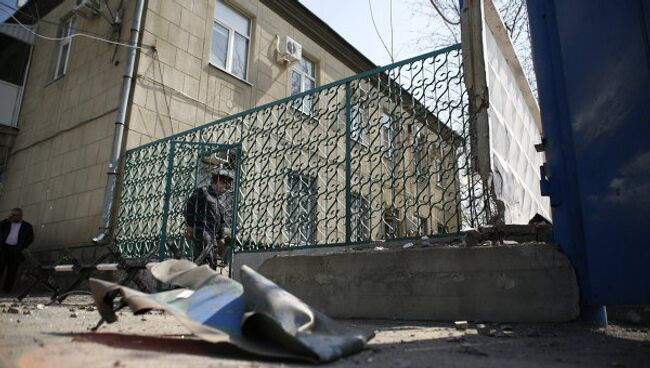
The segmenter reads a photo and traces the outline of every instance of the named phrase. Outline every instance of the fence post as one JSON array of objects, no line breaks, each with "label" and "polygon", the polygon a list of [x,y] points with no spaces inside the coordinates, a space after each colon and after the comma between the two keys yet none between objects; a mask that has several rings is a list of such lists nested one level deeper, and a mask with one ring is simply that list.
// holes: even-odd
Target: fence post
[{"label": "fence post", "polygon": [[171,195],[172,178],[174,162],[174,158],[176,146],[176,142],[172,141],[170,144],[170,148],[168,154],[168,158],[166,174],[166,180],[164,194],[163,208],[160,239],[159,246],[159,261],[163,260],[166,254],[165,248],[167,232],[167,227],[169,211],[169,203]]},{"label": "fence post", "polygon": [[234,262],[235,248],[237,244],[237,234],[238,218],[240,194],[240,184],[242,160],[242,145],[241,142],[237,145],[236,144],[237,149],[235,173],[234,184],[234,193],[231,226],[230,249],[229,251],[230,255],[228,277],[232,279],[232,269]]},{"label": "fence post", "polygon": [[345,85],[345,141],[346,145],[345,160],[345,217],[346,244],[351,244],[351,239],[352,228],[351,219],[352,216],[351,205],[351,144],[351,82],[347,81]]}]

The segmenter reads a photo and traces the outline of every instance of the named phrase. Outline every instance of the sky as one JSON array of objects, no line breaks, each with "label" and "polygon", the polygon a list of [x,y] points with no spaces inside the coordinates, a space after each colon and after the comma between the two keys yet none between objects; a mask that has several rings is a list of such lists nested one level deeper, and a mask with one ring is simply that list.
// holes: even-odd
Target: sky
[{"label": "sky", "polygon": [[[378,37],[373,25],[370,13],[369,2],[365,0],[300,0],[300,2],[308,8],[356,48],[377,65],[385,65],[391,62],[389,55]],[[416,41],[425,35],[429,26],[429,17],[420,13],[416,13],[418,3],[428,3],[428,0],[392,0],[393,10],[393,40],[394,60],[398,61],[432,51],[431,46],[417,45]],[[390,49],[390,0],[371,0],[373,14],[378,29],[389,49]]]}]

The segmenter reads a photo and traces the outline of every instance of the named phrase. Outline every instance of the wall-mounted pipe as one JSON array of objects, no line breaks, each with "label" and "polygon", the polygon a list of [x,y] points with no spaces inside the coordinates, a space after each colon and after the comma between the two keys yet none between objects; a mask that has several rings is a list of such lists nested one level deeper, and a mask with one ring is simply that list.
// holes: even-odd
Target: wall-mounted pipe
[{"label": "wall-mounted pipe", "polygon": [[137,53],[139,48],[137,46],[140,36],[145,0],[137,0],[133,17],[129,43],[131,46],[128,51],[121,92],[115,124],[112,151],[107,173],[107,184],[105,190],[101,216],[100,231],[92,240],[96,243],[105,243],[109,238],[112,227],[112,214],[114,201],[119,173],[120,160],[123,152],[124,142],[124,137],[127,121],[127,114],[131,98],[131,94]]}]

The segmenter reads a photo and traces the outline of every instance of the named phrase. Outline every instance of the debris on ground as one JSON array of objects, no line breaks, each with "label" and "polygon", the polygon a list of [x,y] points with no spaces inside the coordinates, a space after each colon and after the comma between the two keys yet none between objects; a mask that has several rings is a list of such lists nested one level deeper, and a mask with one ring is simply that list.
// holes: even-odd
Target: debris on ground
[{"label": "debris on ground", "polygon": [[12,314],[19,314],[20,312],[20,310],[14,307],[11,307],[7,309],[7,313]]},{"label": "debris on ground", "polygon": [[[298,359],[316,363],[328,362],[363,350],[370,339],[374,337],[374,332],[346,327],[317,311],[247,266],[241,268],[241,283],[220,275],[206,265],[200,266],[186,260],[168,260],[158,264],[151,269],[152,276],[164,284],[174,285],[180,288],[149,294],[145,294],[118,284],[91,278],[89,284],[98,310],[104,320],[109,323],[117,322],[116,310],[129,306],[135,315],[153,309],[165,310],[177,318],[180,323],[201,339],[213,343],[227,343],[254,354],[278,358]],[[120,302],[117,306],[114,300],[119,298]]]},{"label": "debris on ground", "polygon": [[44,310],[45,309],[45,305],[44,304],[40,304],[40,303],[36,305],[36,309],[40,310]]},{"label": "debris on ground", "polygon": [[402,248],[404,249],[411,248],[415,245],[412,243],[407,243],[405,244],[404,244]]},{"label": "debris on ground", "polygon": [[468,321],[455,321],[454,323],[456,330],[463,331],[467,329],[468,325]]},{"label": "debris on ground", "polygon": [[495,330],[484,324],[477,324],[476,327],[477,332],[479,335],[486,336],[492,336],[495,334]]}]

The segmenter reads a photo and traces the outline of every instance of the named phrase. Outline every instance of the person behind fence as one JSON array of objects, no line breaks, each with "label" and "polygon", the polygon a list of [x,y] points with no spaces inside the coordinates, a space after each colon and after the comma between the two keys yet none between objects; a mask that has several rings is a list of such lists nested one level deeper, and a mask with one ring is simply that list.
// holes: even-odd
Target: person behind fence
[{"label": "person behind fence", "polygon": [[34,236],[33,228],[31,224],[23,220],[23,211],[19,208],[13,208],[8,218],[0,221],[0,280],[6,268],[7,272],[2,291],[7,294],[11,292],[15,281],[18,269],[24,258],[22,252],[33,242]]},{"label": "person behind fence", "polygon": [[213,267],[217,267],[214,257],[215,251],[220,259],[225,260],[226,250],[224,229],[226,225],[227,214],[220,197],[224,195],[231,186],[233,178],[229,170],[221,169],[212,173],[210,185],[196,189],[188,199],[185,206],[186,236],[194,241],[193,250],[195,263],[209,263]]}]

